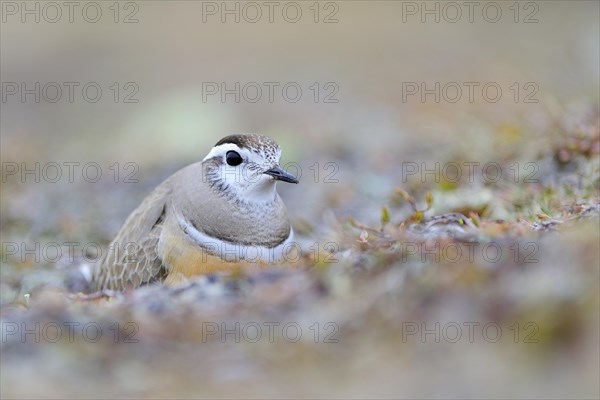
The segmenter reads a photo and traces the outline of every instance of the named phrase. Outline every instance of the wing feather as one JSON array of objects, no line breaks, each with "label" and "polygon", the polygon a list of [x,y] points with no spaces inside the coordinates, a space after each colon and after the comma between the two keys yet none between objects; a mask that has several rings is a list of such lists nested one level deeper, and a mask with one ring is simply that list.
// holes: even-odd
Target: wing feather
[{"label": "wing feather", "polygon": [[166,272],[162,262],[157,253],[157,246],[164,220],[166,207],[172,191],[170,180],[167,180],[153,190],[143,201],[128,217],[105,254],[95,266],[93,281],[96,290],[123,290],[129,287],[137,287],[144,284],[164,279]]}]

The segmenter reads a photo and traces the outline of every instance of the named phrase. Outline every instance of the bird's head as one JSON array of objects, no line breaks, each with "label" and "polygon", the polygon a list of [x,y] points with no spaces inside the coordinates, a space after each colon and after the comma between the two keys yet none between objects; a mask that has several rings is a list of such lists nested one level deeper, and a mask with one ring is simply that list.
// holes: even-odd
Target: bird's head
[{"label": "bird's head", "polygon": [[279,145],[272,138],[259,134],[238,134],[225,137],[218,142],[203,160],[203,178],[214,188],[221,191],[228,196],[233,196],[240,200],[247,202],[264,202],[273,201],[275,197],[275,185],[277,181],[293,183],[298,183],[296,177],[284,171],[279,165],[281,153]]}]

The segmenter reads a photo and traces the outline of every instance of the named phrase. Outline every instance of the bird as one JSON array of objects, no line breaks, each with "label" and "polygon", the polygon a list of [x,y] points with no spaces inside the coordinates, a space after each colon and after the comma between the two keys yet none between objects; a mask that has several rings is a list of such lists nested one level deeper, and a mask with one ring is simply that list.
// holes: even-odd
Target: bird
[{"label": "bird", "polygon": [[273,139],[259,133],[229,135],[219,140],[202,160],[180,169],[157,186],[127,218],[106,251],[94,266],[91,285],[97,291],[109,290],[122,291],[157,282],[173,285],[187,281],[190,277],[222,271],[232,271],[250,264],[264,265],[284,262],[294,245],[293,234],[286,207],[276,189],[276,182],[300,183],[296,177],[282,169],[280,165],[281,149]]}]

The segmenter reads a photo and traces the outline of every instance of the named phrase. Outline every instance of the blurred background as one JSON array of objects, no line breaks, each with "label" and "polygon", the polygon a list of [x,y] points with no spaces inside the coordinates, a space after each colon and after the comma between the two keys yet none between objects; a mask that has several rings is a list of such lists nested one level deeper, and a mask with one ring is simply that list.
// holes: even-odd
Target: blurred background
[{"label": "blurred background", "polygon": [[[594,1],[473,2],[472,7],[461,2],[324,1],[272,2],[135,1],[54,3],[2,1],[1,50],[2,269],[2,397],[440,397],[563,397],[596,398],[600,395],[598,343],[598,231],[599,3]],[[104,303],[72,298],[85,289],[76,269],[95,248],[80,251],[87,242],[106,246],[130,212],[154,186],[181,167],[203,158],[221,137],[237,132],[260,132],[275,138],[283,149],[283,164],[302,177],[300,186],[278,185],[301,244],[336,242],[337,263],[324,267],[317,262],[267,278],[262,274],[219,280],[217,292],[198,299],[194,291],[206,291],[204,280],[187,296],[159,287]],[[472,226],[486,241],[532,241],[539,247],[538,262],[525,268],[521,260],[491,265],[480,260],[467,263],[403,262],[378,241],[404,235],[409,222],[422,222],[402,193],[410,193],[427,218],[456,211],[494,227]],[[202,321],[275,321],[298,321],[307,333],[313,321],[334,322],[339,329],[338,344],[307,340],[255,344],[197,340]],[[26,321],[114,321],[139,323],[140,343],[86,342],[33,343],[29,340],[5,340],[8,324]],[[504,328],[502,342],[403,340],[404,323],[495,322]],[[505,177],[517,171],[519,177],[492,184],[479,172],[456,183],[419,173],[452,163],[499,164]],[[76,259],[22,256],[24,247],[57,242],[62,249],[76,241]],[[539,330],[536,344],[513,339],[514,326],[534,321]],[[161,304],[146,310],[150,297]],[[407,176],[408,165],[421,168]]]}]

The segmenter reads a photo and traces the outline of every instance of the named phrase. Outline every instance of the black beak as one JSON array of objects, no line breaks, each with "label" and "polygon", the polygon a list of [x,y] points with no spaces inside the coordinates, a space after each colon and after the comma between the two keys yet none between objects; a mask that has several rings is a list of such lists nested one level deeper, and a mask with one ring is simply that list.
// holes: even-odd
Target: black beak
[{"label": "black beak", "polygon": [[272,168],[263,173],[271,176],[276,180],[278,180],[290,183],[295,183],[295,184],[299,183],[298,179],[297,178],[281,169],[278,165]]}]

